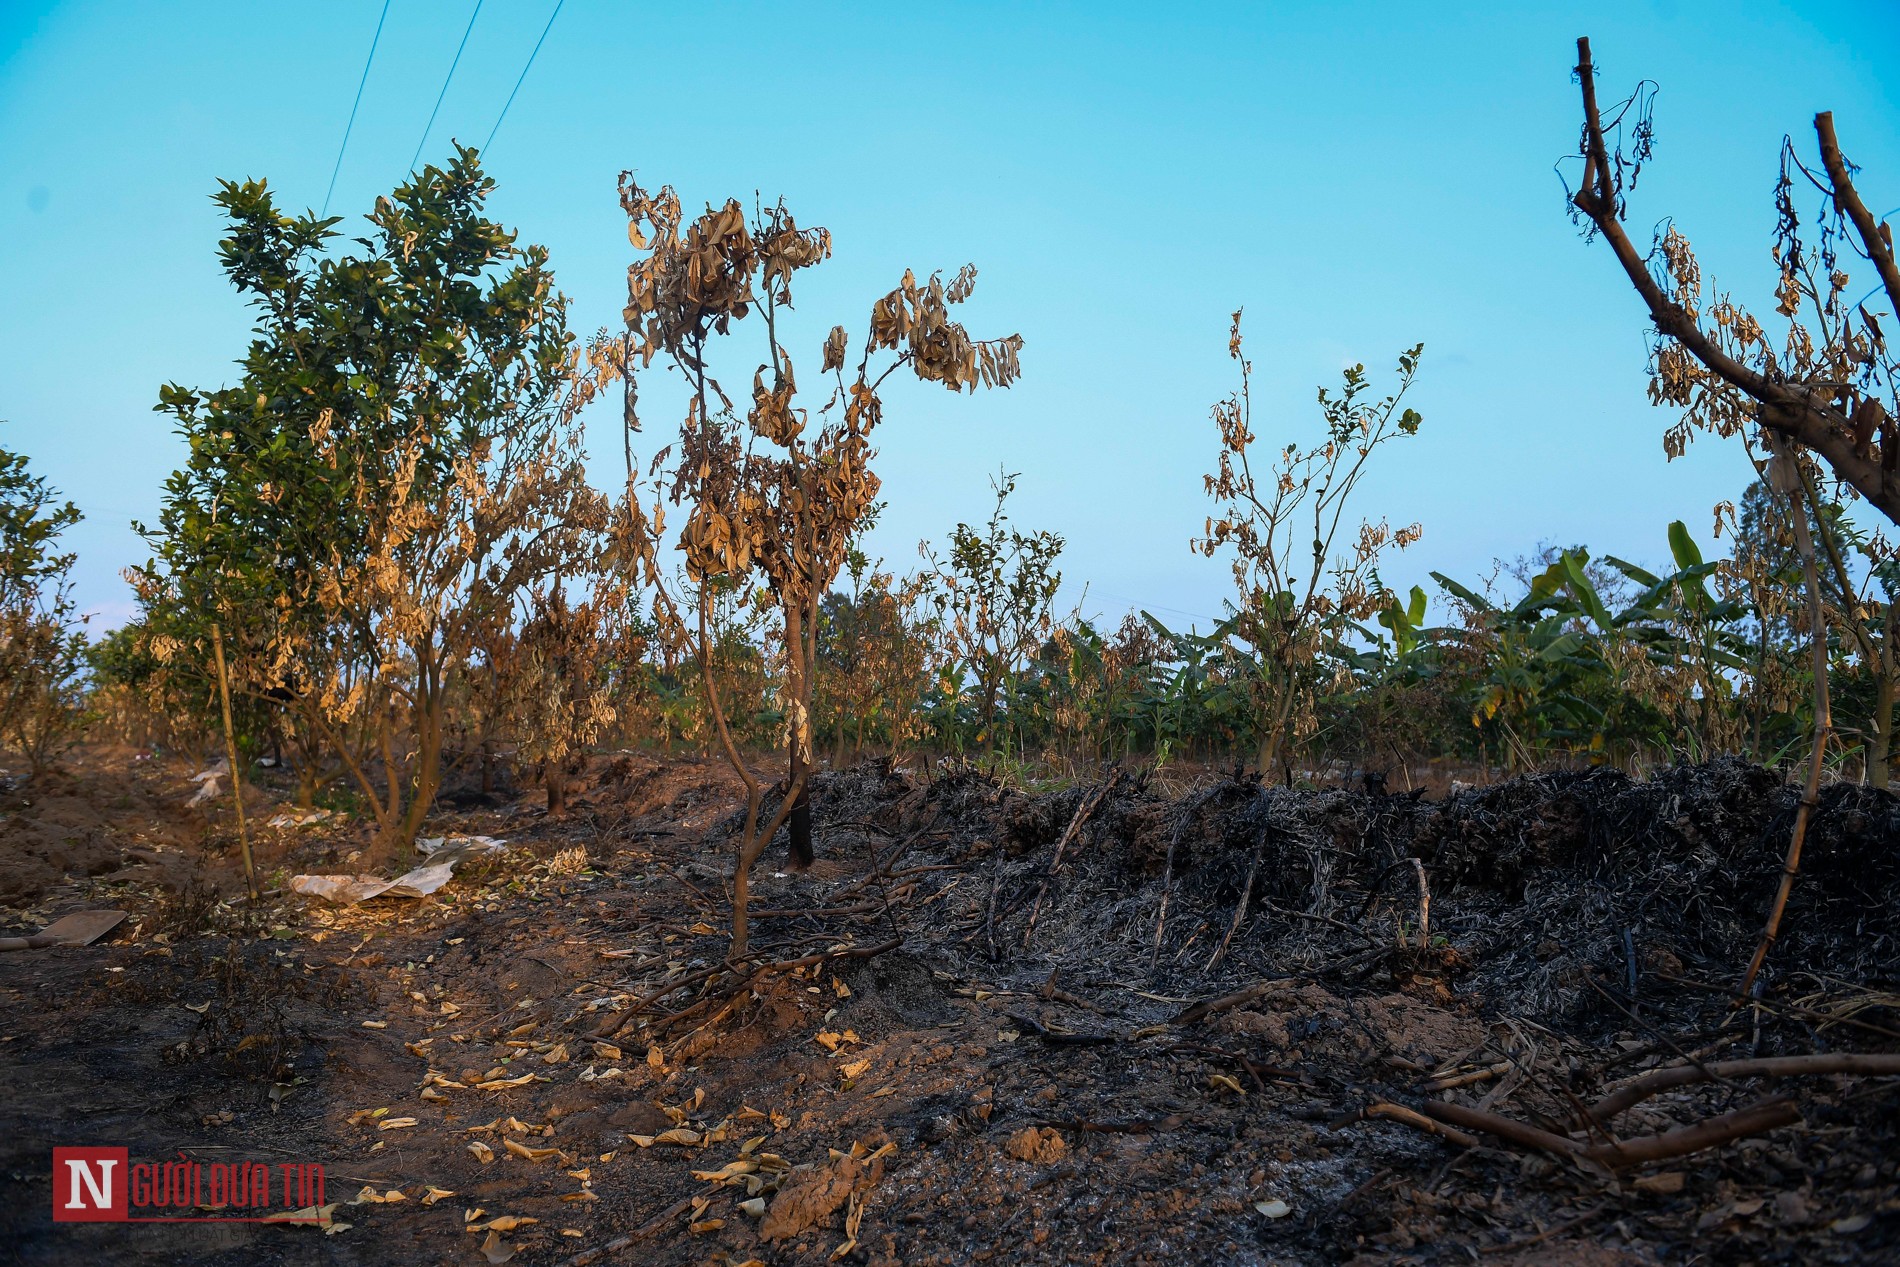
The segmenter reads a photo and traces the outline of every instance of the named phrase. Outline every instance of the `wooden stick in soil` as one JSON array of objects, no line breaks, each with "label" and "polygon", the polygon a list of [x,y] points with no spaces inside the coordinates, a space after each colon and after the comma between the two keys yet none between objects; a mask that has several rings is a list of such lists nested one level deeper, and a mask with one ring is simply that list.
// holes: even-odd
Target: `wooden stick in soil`
[{"label": "wooden stick in soil", "polygon": [[1057,845],[1051,865],[1040,886],[1028,921],[1023,940],[1024,947],[1028,946],[1033,935],[1042,904],[1054,877],[1061,867],[1066,849],[1096,808],[1121,777],[1121,771],[1118,767],[1095,793],[1081,802]]},{"label": "wooden stick in soil", "polygon": [[1410,860],[1415,871],[1419,895],[1418,913],[1419,931],[1419,947],[1427,950],[1430,946],[1430,907],[1431,897],[1425,868],[1422,859],[1413,856]]},{"label": "wooden stick in soil", "polygon": [[1271,828],[1263,827],[1260,837],[1256,844],[1242,892],[1231,923],[1205,970],[1211,973],[1225,957],[1231,941],[1244,921],[1248,908],[1267,836]]},{"label": "wooden stick in soil", "polygon": [[219,687],[226,752],[232,786],[237,829],[248,894],[254,902],[259,893],[251,849],[246,831],[242,798],[242,783],[234,732],[228,678],[219,624],[212,621],[211,628]]},{"label": "wooden stick in soil", "polygon": [[1809,817],[1817,802],[1826,747],[1832,729],[1828,678],[1827,631],[1814,548],[1799,469],[1787,443],[1770,435],[1775,450],[1769,469],[1771,483],[1788,498],[1798,553],[1801,557],[1808,600],[1814,686],[1814,728],[1806,782],[1797,811],[1779,883],[1762,936],[1738,988],[1739,999],[1746,999],[1776,938],[1798,868]]}]

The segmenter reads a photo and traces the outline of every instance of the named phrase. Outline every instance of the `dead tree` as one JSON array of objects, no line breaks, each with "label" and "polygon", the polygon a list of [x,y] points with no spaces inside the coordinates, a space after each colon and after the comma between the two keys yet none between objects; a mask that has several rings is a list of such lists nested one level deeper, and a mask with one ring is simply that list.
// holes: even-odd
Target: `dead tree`
[{"label": "dead tree", "polygon": [[[1650,252],[1640,251],[1625,230],[1626,200],[1651,149],[1648,84],[1611,108],[1607,123],[1599,104],[1589,40],[1577,41],[1584,120],[1579,151],[1583,175],[1570,200],[1593,235],[1602,235],[1646,306],[1659,336],[1652,362],[1652,400],[1684,407],[1684,421],[1668,440],[1672,457],[1695,428],[1730,436],[1751,423],[1816,455],[1836,478],[1895,522],[1900,522],[1900,433],[1896,433],[1895,361],[1875,315],[1845,296],[1849,275],[1837,265],[1835,245],[1843,241],[1873,266],[1893,312],[1900,312],[1900,266],[1896,264],[1890,228],[1870,215],[1852,180],[1853,167],[1842,154],[1830,112],[1814,117],[1822,170],[1812,171],[1785,142],[1778,206],[1782,219],[1774,256],[1781,268],[1777,311],[1788,320],[1788,336],[1779,350],[1754,317],[1722,295],[1702,311],[1701,274],[1686,239],[1672,226],[1660,232]],[[1824,195],[1830,213],[1813,248],[1803,246],[1793,200],[1799,177]],[[1609,142],[1623,139],[1627,124],[1630,149]]]}]

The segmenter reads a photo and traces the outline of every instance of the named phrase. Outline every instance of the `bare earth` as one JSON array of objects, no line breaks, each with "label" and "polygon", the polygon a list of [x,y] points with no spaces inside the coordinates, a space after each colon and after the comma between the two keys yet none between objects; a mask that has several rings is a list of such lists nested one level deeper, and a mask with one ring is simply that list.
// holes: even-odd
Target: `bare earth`
[{"label": "bare earth", "polygon": [[[1361,1109],[1453,1103],[1564,1134],[1607,1088],[1662,1066],[1780,1055],[1900,1050],[1900,800],[1853,787],[1828,789],[1761,1006],[1733,1012],[1723,994],[1753,947],[1796,793],[1771,774],[1731,761],[1665,771],[1644,785],[1607,771],[1545,776],[1437,799],[1273,789],[1212,777],[1181,786],[1133,770],[1031,794],[961,769],[922,779],[873,762],[819,780],[820,864],[804,876],[775,875],[782,845],[760,865],[752,961],[723,968],[736,783],[720,763],[598,758],[569,817],[550,821],[531,798],[439,815],[429,833],[488,833],[512,845],[433,896],[341,907],[283,894],[253,910],[238,901],[227,808],[208,826],[182,764],[98,748],[43,787],[12,789],[0,804],[0,936],[32,932],[65,911],[115,906],[132,918],[99,946],[2,954],[0,1234],[19,1263],[1126,1263],[1791,1263],[1900,1261],[1900,1081],[1890,1077],[1733,1078],[1666,1089],[1608,1124],[1619,1140],[1656,1135],[1785,1093],[1799,1122],[1649,1164],[1605,1169],[1485,1136],[1471,1149]],[[135,1160],[322,1161],[327,1224],[53,1224],[49,1152],[54,1145],[126,1145]],[[349,820],[258,833],[265,874],[348,872],[364,828]],[[284,792],[253,788],[253,818],[268,818]],[[1416,856],[1432,898],[1421,934]]]}]

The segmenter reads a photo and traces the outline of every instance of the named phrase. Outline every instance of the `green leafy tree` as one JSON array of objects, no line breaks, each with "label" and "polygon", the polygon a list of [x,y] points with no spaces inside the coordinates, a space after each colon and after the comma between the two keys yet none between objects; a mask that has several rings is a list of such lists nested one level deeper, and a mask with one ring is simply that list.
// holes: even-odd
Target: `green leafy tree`
[{"label": "green leafy tree", "polygon": [[1042,530],[1025,533],[1010,525],[1006,501],[1016,488],[1017,475],[1002,473],[992,480],[995,501],[990,515],[981,528],[959,523],[952,532],[947,555],[939,557],[925,544],[919,551],[931,566],[931,603],[936,607],[954,658],[970,673],[975,693],[977,740],[986,752],[994,750],[1004,724],[1020,732],[1020,719],[1012,716],[1020,679],[1055,626],[1053,603],[1063,577],[1056,565],[1065,543],[1060,535]]},{"label": "green leafy tree", "polygon": [[525,593],[587,551],[605,523],[606,504],[584,481],[575,411],[589,397],[544,249],[526,246],[482,212],[492,188],[473,151],[462,147],[446,168],[430,167],[377,202],[354,252],[331,254],[339,219],[281,214],[263,181],[226,182],[216,197],[231,223],[220,252],[228,275],[259,317],[238,386],[208,391],[166,386],[160,401],[190,445],[186,464],[170,481],[145,580],[149,607],[192,614],[186,629],[222,622],[244,687],[258,697],[281,700],[357,781],[378,824],[376,854],[385,860],[414,838],[441,782],[448,706],[482,639]]},{"label": "green leafy tree", "polygon": [[60,536],[83,517],[71,501],[63,502],[45,478],[30,473],[26,456],[0,449],[0,739],[21,755],[36,776],[77,738],[82,721],[85,639],[71,593],[69,573],[76,556],[58,549]]}]

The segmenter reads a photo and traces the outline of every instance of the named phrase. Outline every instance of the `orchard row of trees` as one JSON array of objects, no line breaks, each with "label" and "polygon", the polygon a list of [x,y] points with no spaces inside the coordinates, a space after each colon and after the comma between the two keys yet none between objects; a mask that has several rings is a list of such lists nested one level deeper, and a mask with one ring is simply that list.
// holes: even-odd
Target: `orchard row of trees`
[{"label": "orchard row of trees", "polygon": [[[37,769],[90,720],[131,739],[207,749],[228,711],[246,751],[276,750],[299,772],[301,800],[346,796],[371,820],[385,861],[410,843],[448,778],[491,780],[503,764],[535,772],[557,814],[578,757],[603,746],[723,753],[749,793],[736,882],[740,950],[747,869],[782,827],[799,862],[812,856],[808,782],[815,767],[870,752],[1242,761],[1278,780],[1330,764],[1383,775],[1435,757],[1519,770],[1554,760],[1639,764],[1735,751],[1779,763],[1816,734],[1815,757],[1883,785],[1893,766],[1896,562],[1888,541],[1855,525],[1855,503],[1895,513],[1894,359],[1879,322],[1900,303],[1889,232],[1865,214],[1827,120],[1819,173],[1783,151],[1774,332],[1725,295],[1706,302],[1693,252],[1673,225],[1642,255],[1621,228],[1627,193],[1652,144],[1644,89],[1603,117],[1586,48],[1578,221],[1614,248],[1656,321],[1652,396],[1683,411],[1666,439],[1672,455],[1701,431],[1748,445],[1761,478],[1715,514],[1708,556],[1681,522],[1666,527],[1668,565],[1655,571],[1578,547],[1540,550],[1491,576],[1393,593],[1380,570],[1422,530],[1365,514],[1359,486],[1390,446],[1415,444],[1423,419],[1406,404],[1423,348],[1405,350],[1384,387],[1360,366],[1320,393],[1311,437],[1259,446],[1239,313],[1229,340],[1238,383],[1213,409],[1207,523],[1185,548],[1231,567],[1232,598],[1212,629],[1179,631],[1144,613],[1114,627],[1057,606],[1063,538],[1010,519],[1014,475],[998,474],[992,508],[901,569],[867,557],[863,542],[881,507],[874,442],[894,376],[971,394],[1016,380],[1021,338],[973,336],[958,318],[977,273],[904,275],[860,321],[799,345],[792,283],[832,253],[828,231],[800,226],[787,206],[710,205],[691,216],[672,189],[620,183],[633,258],[621,327],[577,339],[546,256],[485,215],[492,183],[466,148],[375,202],[361,237],[343,240],[336,219],[284,213],[262,181],[224,184],[222,264],[257,321],[233,386],[163,388],[159,403],[187,445],[132,581],[139,617],[91,644],[79,629],[57,540],[79,515],[10,453],[0,464],[0,730]],[[618,400],[625,482],[597,490],[582,467],[581,413],[597,420]],[[1871,261],[1881,287],[1851,302],[1847,246]],[[679,407],[678,421],[648,438],[642,391]],[[1817,230],[1796,212],[1807,186],[1822,195]]]}]

